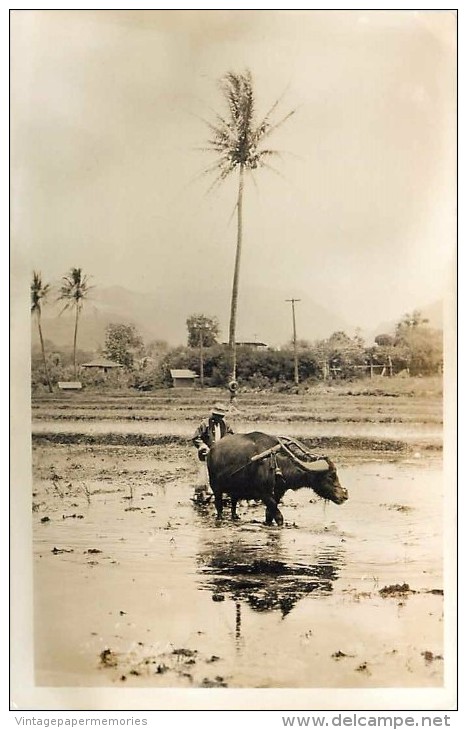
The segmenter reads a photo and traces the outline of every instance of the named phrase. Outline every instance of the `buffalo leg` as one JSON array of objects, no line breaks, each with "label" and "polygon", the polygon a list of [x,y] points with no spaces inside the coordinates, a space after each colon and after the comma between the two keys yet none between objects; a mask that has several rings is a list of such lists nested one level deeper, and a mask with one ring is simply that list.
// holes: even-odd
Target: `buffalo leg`
[{"label": "buffalo leg", "polygon": [[232,497],[231,500],[231,514],[232,520],[237,521],[241,520],[240,519],[236,512],[237,502],[239,500],[237,500]]},{"label": "buffalo leg", "polygon": [[276,506],[276,511],[275,518],[274,518],[278,526],[283,526],[284,521],[283,516],[279,509]]},{"label": "buffalo leg", "polygon": [[222,497],[222,492],[217,492],[216,490],[215,495],[215,505],[217,514],[216,517],[217,520],[220,521],[222,520],[223,504]]},{"label": "buffalo leg", "polygon": [[263,501],[266,507],[266,516],[265,520],[267,525],[271,525],[274,519],[279,527],[283,525],[283,517],[280,511],[277,506],[276,502],[272,496],[268,496],[263,499]]},{"label": "buffalo leg", "polygon": [[272,525],[274,518],[274,514],[270,509],[269,507],[266,507],[266,512],[265,521],[266,525]]}]

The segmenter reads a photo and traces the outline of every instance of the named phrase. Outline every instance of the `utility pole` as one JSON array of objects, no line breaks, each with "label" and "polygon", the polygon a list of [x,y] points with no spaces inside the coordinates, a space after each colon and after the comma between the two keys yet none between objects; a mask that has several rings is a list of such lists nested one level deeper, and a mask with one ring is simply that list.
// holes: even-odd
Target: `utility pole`
[{"label": "utility pole", "polygon": [[297,388],[299,383],[298,368],[297,340],[296,333],[295,303],[302,300],[293,298],[284,301],[292,303],[293,332],[294,356],[294,381]]},{"label": "utility pole", "polygon": [[199,335],[200,339],[199,340],[199,344],[200,352],[199,350],[200,362],[200,385],[202,389],[204,386],[204,358],[203,347],[204,343],[203,338],[203,330],[204,329],[200,328]]}]

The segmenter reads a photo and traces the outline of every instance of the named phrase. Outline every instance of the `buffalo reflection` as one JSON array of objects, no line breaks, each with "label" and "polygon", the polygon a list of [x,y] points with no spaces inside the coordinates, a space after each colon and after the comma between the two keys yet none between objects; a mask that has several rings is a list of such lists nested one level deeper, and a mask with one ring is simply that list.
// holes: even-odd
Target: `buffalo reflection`
[{"label": "buffalo reflection", "polygon": [[342,550],[338,548],[323,548],[316,553],[312,564],[288,562],[283,553],[280,537],[276,535],[265,545],[249,545],[240,540],[221,544],[208,543],[198,556],[198,571],[203,576],[202,587],[212,591],[214,600],[220,600],[227,596],[237,602],[244,601],[255,611],[266,611],[279,610],[284,618],[289,613],[299,600],[310,594],[319,595],[329,594],[333,589],[333,582],[338,578],[339,568],[342,564]]}]

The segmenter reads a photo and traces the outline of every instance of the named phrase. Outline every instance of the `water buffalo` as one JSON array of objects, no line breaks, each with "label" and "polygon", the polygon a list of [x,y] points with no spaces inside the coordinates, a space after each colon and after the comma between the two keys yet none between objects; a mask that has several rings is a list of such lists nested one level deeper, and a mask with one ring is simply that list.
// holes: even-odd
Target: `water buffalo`
[{"label": "water buffalo", "polygon": [[216,443],[209,452],[207,462],[210,484],[214,495],[218,521],[222,519],[222,494],[230,495],[232,520],[239,520],[236,510],[237,502],[242,499],[262,500],[266,507],[266,524],[272,524],[273,520],[281,527],[284,518],[277,506],[286,491],[306,487],[312,488],[316,494],[339,505],[348,500],[347,490],[340,485],[335,466],[327,457],[313,455],[298,442],[293,439],[275,437],[261,432],[252,433],[228,435]]}]

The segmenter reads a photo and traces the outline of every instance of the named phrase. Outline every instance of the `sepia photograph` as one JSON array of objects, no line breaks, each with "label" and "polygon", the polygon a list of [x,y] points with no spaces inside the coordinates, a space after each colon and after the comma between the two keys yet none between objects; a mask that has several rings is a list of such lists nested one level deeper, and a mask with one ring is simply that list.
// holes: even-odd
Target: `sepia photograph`
[{"label": "sepia photograph", "polygon": [[456,705],[456,506],[457,14],[455,10],[17,10],[10,11],[10,192],[11,484],[11,700],[13,709],[176,709],[453,710]]}]

